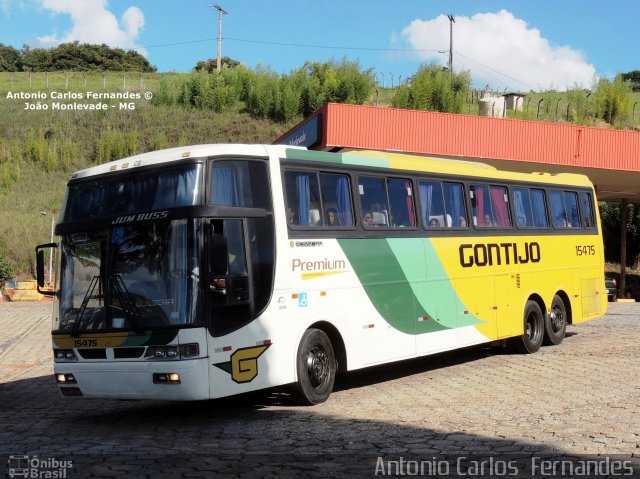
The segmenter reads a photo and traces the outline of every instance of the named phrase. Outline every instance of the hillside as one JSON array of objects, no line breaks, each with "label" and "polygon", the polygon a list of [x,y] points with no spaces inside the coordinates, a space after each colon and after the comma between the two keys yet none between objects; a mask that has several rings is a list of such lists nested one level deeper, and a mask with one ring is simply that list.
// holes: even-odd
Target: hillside
[{"label": "hillside", "polygon": [[[51,213],[57,218],[63,198],[66,183],[73,171],[115,158],[173,146],[204,143],[270,143],[291,125],[253,119],[249,115],[237,112],[219,113],[201,110],[188,110],[181,107],[155,106],[145,100],[135,100],[135,110],[121,111],[115,109],[106,111],[24,111],[24,100],[6,99],[7,92],[17,90],[0,84],[0,225],[0,256],[8,259],[19,279],[32,278],[35,258],[34,245],[50,241]],[[119,77],[119,83],[106,90],[116,92],[121,90],[122,77],[114,74],[108,78],[112,81]],[[40,91],[40,85],[30,90],[27,86],[24,91]],[[141,91],[139,84],[127,91]],[[69,91],[85,91],[83,85]],[[150,91],[147,81],[144,91]],[[45,92],[57,89],[53,86]]]},{"label": "hillside", "polygon": [[[221,75],[164,73],[52,72],[48,73],[8,72],[0,73],[0,227],[0,257],[8,260],[18,278],[25,279],[33,275],[35,245],[49,240],[51,216],[58,217],[66,183],[71,173],[78,169],[143,152],[175,146],[202,143],[269,143],[302,118],[301,112],[311,112],[328,101],[345,101],[391,107],[398,92],[411,86],[389,89],[374,85],[370,72],[359,71],[357,64],[343,62],[323,64],[311,63],[281,78],[269,71],[250,71],[246,69],[223,70]],[[599,104],[610,105],[604,100],[617,92],[615,83],[604,84],[592,93],[583,91],[528,93],[523,111],[515,114],[515,118],[557,122],[575,122],[586,125],[613,126],[597,116]],[[611,124],[623,128],[638,128],[640,122],[639,93],[624,93],[626,115]],[[468,114],[478,114],[478,92],[469,90],[463,93],[465,100],[457,111]],[[102,105],[106,110],[83,110],[73,105]],[[409,99],[413,92],[405,91]]]}]

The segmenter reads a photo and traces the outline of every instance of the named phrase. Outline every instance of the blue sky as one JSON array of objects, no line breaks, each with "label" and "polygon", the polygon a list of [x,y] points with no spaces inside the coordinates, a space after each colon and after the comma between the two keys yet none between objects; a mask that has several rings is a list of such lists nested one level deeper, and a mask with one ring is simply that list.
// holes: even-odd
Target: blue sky
[{"label": "blue sky", "polygon": [[560,90],[577,85],[589,87],[595,78],[640,69],[639,2],[628,0],[589,1],[579,0],[397,0],[393,2],[372,0],[0,0],[0,42],[20,49],[24,43],[34,47],[51,46],[64,41],[104,43],[125,48],[137,48],[161,71],[189,71],[198,61],[216,56],[217,12],[208,5],[218,3],[229,13],[223,17],[223,54],[252,67],[260,64],[280,73],[286,73],[310,60],[349,59],[358,60],[362,68],[373,68],[380,83],[390,86],[416,72],[421,63],[433,61],[447,65],[449,44],[449,22],[445,14],[452,13],[456,21],[453,32],[454,70],[470,70],[475,86],[521,91],[555,89]]}]

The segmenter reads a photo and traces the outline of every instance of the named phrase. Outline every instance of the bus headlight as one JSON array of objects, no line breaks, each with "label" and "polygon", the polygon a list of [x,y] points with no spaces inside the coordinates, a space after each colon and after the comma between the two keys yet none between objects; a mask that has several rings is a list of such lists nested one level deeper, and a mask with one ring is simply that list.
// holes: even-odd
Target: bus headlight
[{"label": "bus headlight", "polygon": [[189,344],[184,344],[180,346],[181,352],[182,357],[186,359],[189,358],[199,357],[199,347],[198,343],[187,343]]},{"label": "bus headlight", "polygon": [[145,353],[145,359],[150,360],[168,360],[189,359],[194,358],[199,356],[199,347],[198,343],[189,343],[178,346],[149,346]]},{"label": "bus headlight", "polygon": [[57,361],[77,361],[77,358],[73,350],[74,349],[55,349],[53,350],[54,354],[54,360]]}]

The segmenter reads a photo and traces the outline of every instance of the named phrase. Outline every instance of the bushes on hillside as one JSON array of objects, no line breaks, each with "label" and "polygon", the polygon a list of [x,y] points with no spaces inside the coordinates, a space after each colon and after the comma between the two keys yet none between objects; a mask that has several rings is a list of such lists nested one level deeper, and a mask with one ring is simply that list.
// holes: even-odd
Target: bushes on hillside
[{"label": "bushes on hillside", "polygon": [[178,105],[221,112],[228,110],[239,104],[255,118],[268,119],[280,122],[289,122],[308,115],[328,102],[335,102],[361,104],[368,100],[374,88],[374,79],[371,71],[361,71],[357,63],[344,60],[340,62],[331,61],[324,63],[310,62],[286,75],[280,75],[262,67],[250,70],[241,65],[231,68],[223,67],[220,72],[209,73],[204,69],[185,76],[163,78],[158,91],[154,98],[155,104]]},{"label": "bushes on hillside", "polygon": [[6,281],[14,277],[14,272],[12,267],[10,263],[2,256],[0,256],[0,285]]},{"label": "bushes on hillside", "polygon": [[392,106],[399,108],[455,113],[461,113],[465,103],[471,80],[469,72],[463,72],[451,74],[438,65],[434,63],[421,66],[409,83],[398,88],[392,100]]}]

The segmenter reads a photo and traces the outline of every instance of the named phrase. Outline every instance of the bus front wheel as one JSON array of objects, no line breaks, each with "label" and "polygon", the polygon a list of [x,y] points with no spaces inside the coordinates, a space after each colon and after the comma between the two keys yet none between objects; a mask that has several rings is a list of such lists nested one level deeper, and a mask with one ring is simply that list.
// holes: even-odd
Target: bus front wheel
[{"label": "bus front wheel", "polygon": [[551,311],[545,320],[545,331],[544,344],[549,345],[557,345],[561,343],[565,336],[567,324],[566,309],[563,300],[556,294],[552,300]]},{"label": "bus front wheel", "polygon": [[325,402],[332,392],[336,374],[336,360],[331,342],[326,334],[318,329],[308,329],[304,334],[299,345],[296,364],[297,374],[296,392],[299,399],[304,404],[313,405]]},{"label": "bus front wheel", "polygon": [[524,331],[523,335],[511,339],[511,345],[514,351],[523,354],[531,354],[537,352],[541,346],[544,338],[545,322],[544,316],[540,307],[536,301],[528,300],[524,312]]}]

